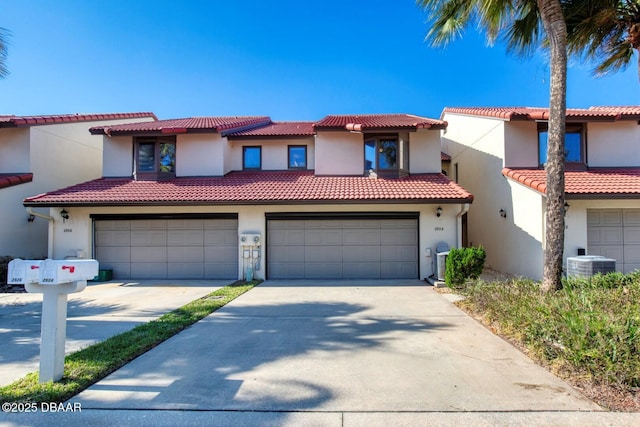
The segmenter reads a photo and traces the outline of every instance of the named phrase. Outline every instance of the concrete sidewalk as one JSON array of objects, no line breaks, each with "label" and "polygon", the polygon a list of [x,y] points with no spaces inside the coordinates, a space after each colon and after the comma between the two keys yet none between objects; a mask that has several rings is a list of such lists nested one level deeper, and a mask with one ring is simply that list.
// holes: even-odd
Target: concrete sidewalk
[{"label": "concrete sidewalk", "polygon": [[[67,337],[65,352],[69,353],[133,328],[139,324],[155,319],[168,312],[234,281],[172,281],[148,280],[144,281],[118,282],[114,281],[103,283],[90,282],[84,292],[68,295],[68,306]],[[29,373],[39,369],[39,364],[42,294],[16,293],[1,293],[0,298],[0,385],[7,385]]]},{"label": "concrete sidewalk", "polygon": [[294,281],[267,281],[183,332],[145,354],[69,401],[82,411],[65,413],[1,414],[0,419],[8,425],[40,425],[63,424],[71,426],[100,425],[274,425],[365,426],[390,425],[568,425],[599,426],[639,425],[638,414],[608,413],[467,316],[444,297],[418,281]]}]

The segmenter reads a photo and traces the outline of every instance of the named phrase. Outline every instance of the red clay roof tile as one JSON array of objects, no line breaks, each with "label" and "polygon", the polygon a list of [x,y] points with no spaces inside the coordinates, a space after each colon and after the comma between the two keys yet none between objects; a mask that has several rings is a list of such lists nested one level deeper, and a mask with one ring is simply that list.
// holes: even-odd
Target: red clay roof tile
[{"label": "red clay roof tile", "polygon": [[308,203],[333,203],[338,202],[371,203],[390,201],[398,203],[417,203],[425,201],[444,203],[470,203],[474,199],[470,193],[441,174],[424,174],[394,179],[372,178],[361,176],[316,176],[313,171],[264,171],[260,172],[232,172],[222,177],[185,177],[159,181],[138,181],[128,178],[103,178],[25,199],[24,206],[69,206],[88,205],[103,206],[126,205],[186,205]]},{"label": "red clay roof tile", "polygon": [[[464,107],[460,108],[448,107],[443,110],[443,113],[447,113],[476,116],[498,118],[510,121],[521,120],[548,120],[549,117],[548,108],[530,107]],[[568,121],[594,121],[603,120],[607,121],[628,120],[636,120],[640,119],[640,106],[621,106],[619,107],[591,107],[588,109],[567,109],[566,116]]]},{"label": "red clay roof tile", "polygon": [[21,174],[0,174],[0,189],[17,185],[33,181],[33,173],[23,173]]},{"label": "red clay roof tile", "polygon": [[388,128],[401,129],[405,128],[410,129],[418,129],[422,128],[429,129],[441,129],[446,128],[447,123],[441,120],[433,119],[407,114],[364,114],[362,115],[330,115],[325,117],[314,125],[315,129],[342,129],[352,131],[359,131],[373,129],[383,129]]},{"label": "red clay roof tile", "polygon": [[273,122],[268,125],[252,129],[233,132],[229,133],[228,137],[232,138],[245,137],[259,137],[282,136],[306,136],[310,137],[314,135],[313,122]]},{"label": "red clay roof tile", "polygon": [[5,116],[0,116],[0,127],[17,127],[39,125],[44,125],[62,123],[105,120],[127,119],[136,118],[152,118],[157,121],[157,117],[152,112],[136,112],[134,113],[110,113],[88,114],[45,115],[35,116],[17,116],[13,115]]},{"label": "red clay roof tile", "polygon": [[130,135],[138,133],[182,133],[190,131],[207,131],[220,133],[227,130],[235,130],[248,129],[272,123],[268,116],[235,116],[233,117],[195,117],[124,124],[109,126],[99,126],[90,128],[91,134],[122,135]]},{"label": "red clay roof tile", "polygon": [[[594,168],[584,171],[565,171],[565,193],[568,198],[592,197],[599,198],[619,198],[623,197],[640,198],[640,168]],[[539,169],[519,169],[503,168],[502,174],[541,193],[546,193],[546,171]]]}]

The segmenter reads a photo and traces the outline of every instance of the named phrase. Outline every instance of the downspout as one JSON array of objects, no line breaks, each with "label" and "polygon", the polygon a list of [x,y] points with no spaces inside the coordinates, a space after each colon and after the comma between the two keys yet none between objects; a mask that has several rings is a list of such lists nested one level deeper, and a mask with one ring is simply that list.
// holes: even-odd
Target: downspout
[{"label": "downspout", "polygon": [[457,248],[461,248],[462,246],[462,216],[467,213],[470,207],[470,203],[464,203],[461,210],[456,216],[456,240]]},{"label": "downspout", "polygon": [[54,226],[55,222],[53,217],[46,215],[34,212],[31,207],[26,207],[27,212],[31,215],[45,219],[49,221],[48,236],[48,258],[53,258],[53,252]]}]

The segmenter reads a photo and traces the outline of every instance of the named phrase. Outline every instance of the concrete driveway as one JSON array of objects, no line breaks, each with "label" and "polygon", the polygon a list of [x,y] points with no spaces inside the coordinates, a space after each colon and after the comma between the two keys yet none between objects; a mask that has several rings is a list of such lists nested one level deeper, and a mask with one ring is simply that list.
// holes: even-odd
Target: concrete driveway
[{"label": "concrete driveway", "polygon": [[4,414],[9,424],[50,425],[51,421],[71,426],[100,425],[290,425],[353,426],[390,425],[637,425],[637,414],[607,413],[470,318],[448,300],[418,280],[403,281],[267,281],[171,339],[158,346],[70,400],[69,404],[79,405],[81,412],[59,414]]},{"label": "concrete driveway", "polygon": [[[113,282],[100,283],[90,282],[84,292],[68,295],[68,312],[66,350],[67,354],[133,328],[139,324],[147,322],[234,281],[173,281],[149,280],[145,281]],[[0,385],[9,384],[29,373],[39,369],[39,364],[42,294],[16,293],[1,293],[0,298]]]}]

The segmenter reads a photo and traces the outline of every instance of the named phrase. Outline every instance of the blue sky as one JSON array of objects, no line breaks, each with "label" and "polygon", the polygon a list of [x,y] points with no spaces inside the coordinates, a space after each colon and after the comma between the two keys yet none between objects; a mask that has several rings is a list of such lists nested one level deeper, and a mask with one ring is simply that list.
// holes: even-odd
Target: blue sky
[{"label": "blue sky", "polygon": [[[543,56],[525,60],[507,55],[503,46],[487,47],[484,37],[471,29],[463,39],[443,48],[432,48],[423,40],[427,30],[426,17],[413,0],[312,0],[308,1],[138,0],[0,0],[0,26],[12,31],[8,64],[11,74],[0,82],[0,114],[28,115],[74,113],[152,111],[161,119],[193,116],[268,115],[275,120],[317,120],[328,114],[383,113],[409,113],[438,118],[444,106],[544,106],[548,104],[549,68]],[[569,72],[568,107],[582,107],[594,105],[640,105],[640,87],[637,71],[633,65],[624,72],[601,78],[592,78],[589,65],[572,61]]]}]

